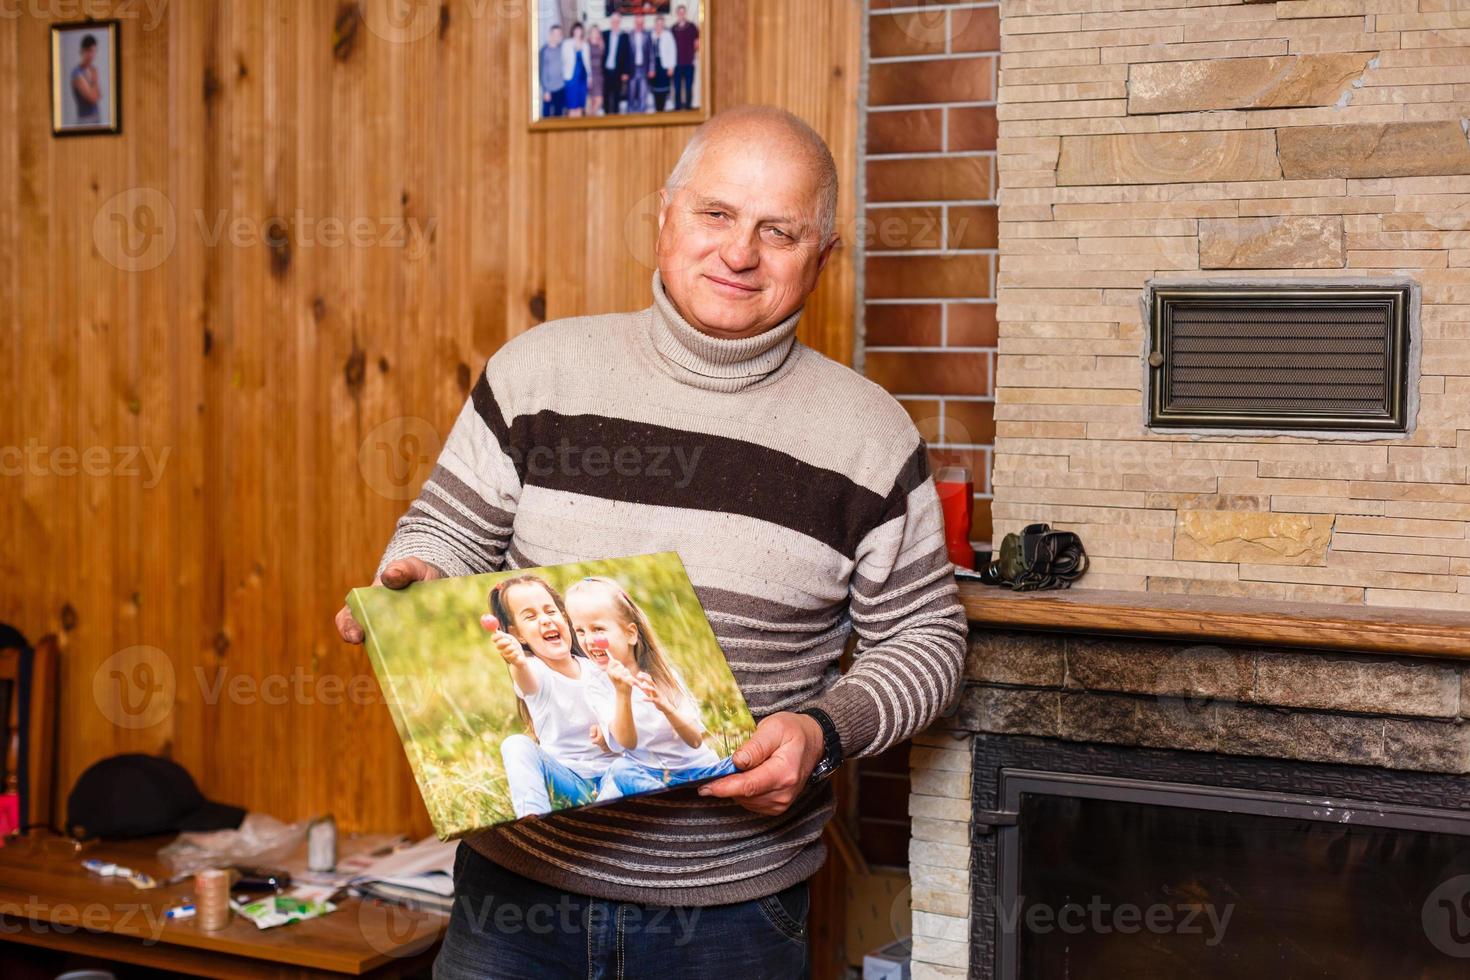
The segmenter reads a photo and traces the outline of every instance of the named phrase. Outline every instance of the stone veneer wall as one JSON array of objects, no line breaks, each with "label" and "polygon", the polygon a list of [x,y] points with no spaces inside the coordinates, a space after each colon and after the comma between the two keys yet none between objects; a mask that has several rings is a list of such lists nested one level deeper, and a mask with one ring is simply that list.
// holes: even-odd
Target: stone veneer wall
[{"label": "stone veneer wall", "polygon": [[[1202,0],[1002,0],[999,101],[999,315],[993,505],[996,537],[1036,520],[1079,530],[1095,562],[1080,587],[1263,597],[1276,599],[1470,609],[1470,352],[1470,122],[1470,13],[1463,0]],[[1141,294],[1149,278],[1380,276],[1405,273],[1422,284],[1422,359],[1418,424],[1411,438],[1365,441],[1154,434],[1144,428]]]},{"label": "stone veneer wall", "polygon": [[913,895],[914,980],[953,980],[967,976],[969,955],[971,774],[970,741],[974,732],[1038,736],[1065,740],[1460,774],[1470,771],[1470,664],[1429,659],[1315,652],[1047,632],[992,631],[974,628],[966,670],[967,686],[957,713],[915,740],[910,808],[914,829],[910,852]]}]

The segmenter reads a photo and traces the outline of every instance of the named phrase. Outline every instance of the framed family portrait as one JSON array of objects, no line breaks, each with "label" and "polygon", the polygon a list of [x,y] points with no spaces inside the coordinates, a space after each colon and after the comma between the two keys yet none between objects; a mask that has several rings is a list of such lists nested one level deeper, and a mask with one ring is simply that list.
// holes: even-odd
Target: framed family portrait
[{"label": "framed family portrait", "polygon": [[51,26],[51,90],[53,135],[62,136],[97,134],[115,134],[121,132],[120,49],[118,41],[119,20],[56,23]]},{"label": "framed family portrait", "polygon": [[709,0],[533,0],[531,7],[531,129],[699,123],[709,116],[710,96]]}]

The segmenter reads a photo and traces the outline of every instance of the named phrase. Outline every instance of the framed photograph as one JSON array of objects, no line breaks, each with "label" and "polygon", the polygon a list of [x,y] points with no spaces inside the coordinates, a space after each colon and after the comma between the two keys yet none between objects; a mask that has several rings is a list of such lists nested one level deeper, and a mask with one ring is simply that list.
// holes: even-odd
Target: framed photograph
[{"label": "framed photograph", "polygon": [[709,23],[710,0],[533,0],[531,7],[531,129],[699,123],[709,116],[711,77]]},{"label": "framed photograph", "polygon": [[53,136],[121,133],[121,117],[119,20],[56,23],[51,26],[51,91]]}]

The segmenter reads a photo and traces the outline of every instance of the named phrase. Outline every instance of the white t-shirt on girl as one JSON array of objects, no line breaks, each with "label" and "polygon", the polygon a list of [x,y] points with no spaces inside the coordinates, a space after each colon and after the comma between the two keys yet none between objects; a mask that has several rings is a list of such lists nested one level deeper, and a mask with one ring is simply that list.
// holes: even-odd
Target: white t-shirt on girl
[{"label": "white t-shirt on girl", "polygon": [[590,728],[600,720],[593,707],[588,693],[600,674],[603,684],[610,684],[601,670],[584,658],[573,658],[580,669],[580,676],[574,679],[553,671],[537,657],[528,654],[528,664],[539,686],[535,695],[527,695],[513,683],[517,694],[526,701],[541,749],[584,778],[597,778],[605,772],[616,756],[594,744],[589,735]]},{"label": "white t-shirt on girl", "polygon": [[[638,737],[637,748],[624,750],[612,734],[610,727],[614,709],[615,695],[613,685],[604,672],[602,679],[592,690],[595,705],[602,716],[600,720],[604,735],[610,748],[649,768],[675,770],[716,765],[720,758],[705,743],[692,747],[679,735],[665,715],[636,687],[632,693],[633,720]],[[705,729],[696,704],[691,700],[687,701],[683,714],[702,734]]]}]

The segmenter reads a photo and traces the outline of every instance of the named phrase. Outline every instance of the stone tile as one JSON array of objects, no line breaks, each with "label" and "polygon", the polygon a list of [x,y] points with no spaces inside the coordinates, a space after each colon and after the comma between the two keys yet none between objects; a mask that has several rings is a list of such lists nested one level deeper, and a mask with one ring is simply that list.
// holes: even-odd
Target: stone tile
[{"label": "stone tile", "polygon": [[972,58],[948,58],[930,61],[910,61],[872,64],[869,73],[869,103],[874,106],[987,101],[993,98],[994,55],[982,55]]},{"label": "stone tile", "polygon": [[1221,703],[1219,707],[1219,729],[1218,750],[1235,754],[1360,765],[1383,765],[1386,759],[1384,748],[1384,721],[1377,719]]},{"label": "stone tile", "polygon": [[915,960],[911,966],[911,980],[966,980],[968,973],[966,968],[962,967],[945,966]]},{"label": "stone tile", "polygon": [[998,133],[998,123],[995,106],[951,107],[946,110],[948,114],[948,151],[978,151],[995,150]]},{"label": "stone tile", "polygon": [[1217,181],[1275,180],[1282,175],[1277,161],[1275,135],[1271,130],[1247,130],[1243,131],[1199,131],[1062,137],[1056,181],[1058,186],[1213,182]]},{"label": "stone tile", "polygon": [[948,321],[947,332],[947,343],[951,346],[996,347],[998,340],[997,308],[994,303],[949,303],[947,310]]},{"label": "stone tile", "polygon": [[939,346],[941,342],[941,303],[926,304],[875,304],[867,306],[864,314],[865,344],[872,347],[893,346]]},{"label": "stone tile", "polygon": [[942,401],[935,399],[906,399],[899,401],[903,408],[907,411],[923,439],[929,444],[940,442],[942,421],[941,408]]},{"label": "stone tile", "polygon": [[1042,736],[1056,736],[1059,730],[1060,714],[1060,692],[970,686],[963,697],[959,720],[963,727],[978,731],[1001,734],[1028,734]]},{"label": "stone tile", "polygon": [[953,249],[982,249],[995,248],[998,243],[998,209],[994,206],[951,206],[948,210],[948,220],[946,230],[946,247]]},{"label": "stone tile", "polygon": [[911,832],[913,839],[930,841],[965,847],[969,847],[971,826],[969,822],[950,820],[936,820],[928,818],[916,818],[911,821]]},{"label": "stone tile", "polygon": [[905,207],[876,207],[868,209],[863,229],[866,247],[871,251],[938,250],[945,248],[946,224],[942,208],[938,206],[909,206]]},{"label": "stone tile", "polygon": [[1393,768],[1461,774],[1470,773],[1470,727],[1462,723],[1448,723],[1413,720],[1391,719],[1384,723],[1385,764]]},{"label": "stone tile", "polygon": [[1066,671],[1066,636],[1055,633],[1034,633],[972,629],[967,657],[965,675],[968,679],[992,683],[1022,685],[1038,687],[1060,687],[1064,682]]},{"label": "stone tile", "polygon": [[970,901],[968,892],[957,893],[946,889],[927,888],[911,888],[910,895],[911,908],[916,911],[926,911],[941,914],[963,916],[970,912]]},{"label": "stone tile", "polygon": [[894,394],[938,395],[983,394],[987,385],[987,363],[985,354],[972,352],[953,352],[940,350],[933,353],[917,352],[871,351],[865,357],[865,370],[869,378]]},{"label": "stone tile", "polygon": [[866,261],[867,293],[869,299],[941,298],[983,297],[989,295],[990,255],[940,255],[906,256],[870,256]]},{"label": "stone tile", "polygon": [[969,942],[969,921],[967,917],[959,916],[940,915],[929,912],[916,911],[913,915],[913,935],[924,936],[958,942]]},{"label": "stone tile", "polygon": [[962,799],[970,795],[972,787],[971,775],[967,772],[944,771],[932,769],[915,769],[910,774],[910,791],[915,794]]},{"label": "stone tile", "polygon": [[971,804],[970,799],[929,796],[918,794],[911,794],[909,798],[909,813],[911,817],[953,821],[969,821],[971,814]]},{"label": "stone tile", "polygon": [[945,53],[948,42],[949,24],[945,11],[913,11],[886,15],[875,15],[869,18],[869,47],[871,56],[875,58]]},{"label": "stone tile", "polygon": [[1333,654],[1262,651],[1258,656],[1255,701],[1264,704],[1380,714],[1452,718],[1460,712],[1461,679],[1459,668],[1449,663],[1424,659],[1413,660],[1371,656],[1349,657]]},{"label": "stone tile", "polygon": [[867,114],[867,151],[872,154],[933,152],[943,149],[943,109],[930,109],[871,112]]},{"label": "stone tile", "polygon": [[1096,638],[1073,636],[1067,640],[1067,687],[1202,699],[1244,700],[1249,698],[1253,689],[1255,658],[1250,650],[1207,644],[1187,645],[1178,642],[1123,638]]},{"label": "stone tile", "polygon": [[1000,10],[998,6],[954,9],[951,13],[950,27],[952,38],[951,49],[956,52],[989,52],[998,51],[1000,47]]},{"label": "stone tile", "polygon": [[1131,65],[1128,81],[1128,110],[1130,114],[1183,112],[1207,110],[1300,107],[1334,105],[1348,85],[1361,76],[1372,54],[1361,52],[1355,53],[1141,63]]},{"label": "stone tile", "polygon": [[1178,511],[1174,547],[1174,559],[1181,561],[1243,562],[1285,565],[1323,565],[1333,529],[1333,516],[1321,514],[1261,513],[1205,510],[1193,511]]},{"label": "stone tile", "polygon": [[969,867],[970,849],[968,841],[960,846],[916,839],[910,842],[909,855],[911,863],[937,867],[964,869]]},{"label": "stone tile", "polygon": [[1470,174],[1470,146],[1458,120],[1326,126],[1285,127],[1277,131],[1282,174],[1288,178],[1344,177],[1361,178]]},{"label": "stone tile", "polygon": [[1140,727],[1139,698],[1082,693],[1068,693],[1061,696],[1060,703],[1061,720],[1059,733],[1061,737],[1073,740],[1135,745],[1139,743]]},{"label": "stone tile", "polygon": [[1342,268],[1346,263],[1341,215],[1276,215],[1244,218],[1201,219],[1200,225],[1199,258],[1200,268],[1271,269],[1314,268]]},{"label": "stone tile", "polygon": [[996,437],[996,427],[993,402],[979,402],[946,400],[944,411],[944,433],[946,441],[973,444],[993,444]]},{"label": "stone tile", "polygon": [[870,161],[867,166],[869,202],[936,201],[940,200],[983,199],[989,198],[992,160],[988,157],[954,157]]}]

